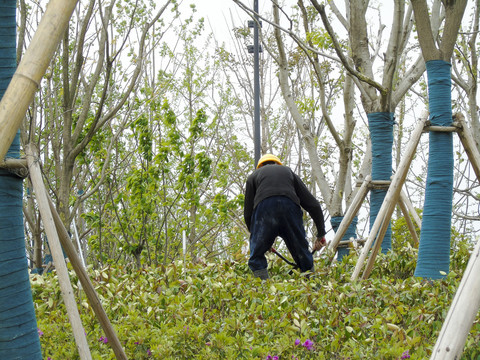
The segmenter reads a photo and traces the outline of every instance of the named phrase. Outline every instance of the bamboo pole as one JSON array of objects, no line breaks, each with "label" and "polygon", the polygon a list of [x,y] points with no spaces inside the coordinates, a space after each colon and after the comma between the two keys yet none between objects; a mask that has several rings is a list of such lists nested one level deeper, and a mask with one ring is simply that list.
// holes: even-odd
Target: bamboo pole
[{"label": "bamboo pole", "polygon": [[[478,275],[480,272],[480,241],[478,241],[472,253],[461,281],[441,329],[439,336],[432,352],[431,360],[444,360],[457,359],[461,357],[469,331],[480,309],[480,279]],[[480,180],[480,153],[463,115],[459,113],[455,115],[456,119],[460,125],[460,129],[458,134],[478,179]]]},{"label": "bamboo pole", "polygon": [[465,121],[463,114],[456,114],[457,121],[458,121],[462,129],[458,133],[459,137],[468,156],[470,162],[478,179],[480,180],[480,153],[478,149],[475,141]]},{"label": "bamboo pole", "polygon": [[[67,231],[49,195],[46,194],[49,206],[60,242],[68,257],[73,268],[76,273],[91,306],[98,319],[113,350],[118,360],[128,360],[115,331],[111,324],[92,283],[83,265],[83,263],[77,254],[74,246],[71,241]],[[35,159],[36,154],[31,155],[31,150],[27,150],[30,158]]]},{"label": "bamboo pole", "polygon": [[452,126],[428,126],[423,130],[426,132],[432,131],[433,132],[454,132],[458,131],[458,127]]},{"label": "bamboo pole", "polygon": [[333,240],[328,247],[328,251],[334,255],[335,252],[341,240],[345,234],[353,219],[358,212],[368,192],[369,186],[370,186],[371,176],[367,175],[362,184],[362,185],[353,200],[350,206],[345,214],[343,219],[337,231]]},{"label": "bamboo pole", "polygon": [[424,122],[420,121],[412,134],[411,139],[404,156],[398,167],[397,171],[392,179],[392,183],[386,195],[383,203],[375,222],[375,224],[380,216],[381,219],[378,226],[378,230],[372,231],[373,233],[377,232],[379,233],[373,236],[372,241],[376,239],[376,241],[374,245],[362,277],[364,279],[368,278],[373,268],[374,262],[381,246],[382,241],[388,228],[389,223],[392,214],[397,203],[411,163],[415,154],[422,132],[425,126]]},{"label": "bamboo pole", "polygon": [[0,161],[0,168],[9,169],[27,169],[28,165],[26,159],[7,158],[3,161]]},{"label": "bamboo pole", "polygon": [[439,336],[432,352],[431,360],[447,360],[460,359],[468,335],[471,327],[480,309],[480,277],[477,275],[480,274],[480,241],[478,241],[471,255],[458,289],[456,293],[441,329]]},{"label": "bamboo pole", "polygon": [[408,146],[395,174],[392,179],[391,183],[381,207],[379,211],[368,238],[362,250],[352,276],[352,280],[357,280],[364,263],[375,239],[376,241],[366,269],[363,275],[363,279],[367,277],[373,267],[373,263],[389,224],[389,220],[399,197],[402,186],[404,182],[424,128],[427,116],[426,115],[421,118],[413,132]]},{"label": "bamboo pole", "polygon": [[92,358],[74,296],[73,289],[69,278],[68,271],[64,258],[62,249],[48,202],[48,199],[42,179],[41,171],[37,161],[37,155],[32,145],[28,145],[26,149],[28,165],[30,173],[30,177],[35,192],[40,213],[48,239],[49,245],[54,262],[62,294],[73,332],[80,358],[83,360],[91,360]]},{"label": "bamboo pole", "polygon": [[34,96],[40,85],[40,82],[66,29],[72,13],[77,3],[77,0],[50,0],[37,30],[16,71],[13,76],[9,85],[0,102],[0,159],[4,159],[7,152],[19,128],[28,108],[33,100]]},{"label": "bamboo pole", "polygon": [[415,243],[416,244],[420,243],[413,223],[409,214],[409,211],[400,194],[400,198],[399,199],[398,204],[404,216],[408,228]]},{"label": "bamboo pole", "polygon": [[400,193],[400,200],[404,202],[402,203],[405,203],[408,209],[408,210],[415,221],[419,229],[421,230],[422,223],[420,218],[417,213],[410,200],[405,193],[406,192],[402,189]]},{"label": "bamboo pole", "polygon": [[108,318],[94,288],[79,256],[77,255],[76,250],[60,217],[50,197],[48,195],[49,204],[60,240],[73,268],[77,275],[88,299],[90,304],[96,315],[98,320],[104,331],[109,343],[111,346],[116,356],[116,359],[123,360],[127,360],[126,354],[125,354],[117,335]]}]

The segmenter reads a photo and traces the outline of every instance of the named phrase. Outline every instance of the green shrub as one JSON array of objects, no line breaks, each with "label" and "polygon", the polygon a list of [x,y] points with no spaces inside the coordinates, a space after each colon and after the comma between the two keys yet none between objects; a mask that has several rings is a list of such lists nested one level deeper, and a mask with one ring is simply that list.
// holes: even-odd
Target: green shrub
[{"label": "green shrub", "polygon": [[[452,261],[452,273],[443,280],[428,282],[413,277],[417,249],[407,246],[397,252],[379,256],[369,279],[351,283],[350,278],[357,259],[355,254],[346,257],[343,262],[328,267],[325,258],[316,259],[316,272],[308,279],[278,259],[272,258],[270,262],[271,279],[265,282],[252,278],[245,261],[190,265],[183,269],[180,262],[164,268],[150,268],[132,272],[117,266],[97,270],[89,269],[91,279],[129,359],[374,359],[429,358],[468,259],[468,246],[457,244],[459,250],[453,256],[465,258]],[[32,275],[32,287],[44,359],[79,359],[55,274]],[[82,319],[93,359],[115,359],[114,354],[82,291],[78,289],[76,275],[71,273]],[[465,346],[463,359],[477,359],[479,355],[480,323],[478,317]]]}]

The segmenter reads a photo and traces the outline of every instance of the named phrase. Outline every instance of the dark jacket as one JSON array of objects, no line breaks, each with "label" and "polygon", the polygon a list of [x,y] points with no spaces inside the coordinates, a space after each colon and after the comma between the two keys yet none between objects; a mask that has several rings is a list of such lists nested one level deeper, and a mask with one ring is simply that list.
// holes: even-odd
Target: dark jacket
[{"label": "dark jacket", "polygon": [[295,174],[289,167],[275,164],[269,164],[263,166],[256,170],[247,178],[244,205],[244,216],[245,222],[249,230],[251,225],[251,217],[256,206],[263,200],[272,196],[286,196],[309,213],[315,224],[318,232],[317,236],[322,238],[325,234],[325,226],[323,213],[320,204],[307,188],[298,175]]}]

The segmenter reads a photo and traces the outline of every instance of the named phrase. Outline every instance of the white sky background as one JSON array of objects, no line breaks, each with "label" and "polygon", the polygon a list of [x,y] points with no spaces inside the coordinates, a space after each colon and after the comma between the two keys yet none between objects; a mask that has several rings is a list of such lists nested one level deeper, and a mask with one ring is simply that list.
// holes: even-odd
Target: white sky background
[{"label": "white sky background", "polygon": [[[181,7],[188,7],[190,3],[195,3],[199,16],[204,17],[206,22],[206,29],[208,33],[213,28],[215,35],[220,42],[228,40],[229,32],[233,26],[239,26],[247,22],[251,18],[232,0],[182,0]],[[387,30],[390,22],[389,19],[392,13],[392,3],[386,4],[380,1],[382,12],[382,22],[387,25]],[[271,0],[258,0],[259,13],[271,13],[272,9],[272,4]],[[297,2],[293,0],[285,0],[279,2],[287,8],[292,6],[296,6]],[[241,0],[242,3],[253,9],[254,4],[254,0]],[[344,1],[336,1],[336,4],[344,14]],[[308,0],[305,5],[310,5]]]},{"label": "white sky background", "polygon": [[[231,0],[196,0],[194,2],[200,16],[205,18],[205,23],[207,32],[213,31],[215,37],[220,43],[224,42],[228,43],[232,26],[239,26],[246,23],[251,18]],[[270,0],[259,0],[259,9],[261,9],[261,4],[270,6]],[[253,0],[247,0],[245,1],[241,1],[253,8]],[[192,3],[192,0],[183,0],[183,3]]]}]

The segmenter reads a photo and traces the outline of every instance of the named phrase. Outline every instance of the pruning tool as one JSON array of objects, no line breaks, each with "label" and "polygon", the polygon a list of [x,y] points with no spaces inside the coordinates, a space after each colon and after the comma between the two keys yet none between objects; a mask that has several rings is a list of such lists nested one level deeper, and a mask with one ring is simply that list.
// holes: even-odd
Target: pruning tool
[{"label": "pruning tool", "polygon": [[295,268],[298,268],[298,265],[296,263],[292,262],[287,259],[282,255],[278,252],[276,250],[274,247],[271,247],[270,251],[277,255],[278,256],[287,263]]},{"label": "pruning tool", "polygon": [[[272,246],[270,250],[272,252],[278,256],[287,263],[295,268],[296,268],[300,267],[295,263],[290,261],[281,254]],[[315,255],[316,250],[317,249],[315,249],[311,251],[312,256],[314,253]]]}]

